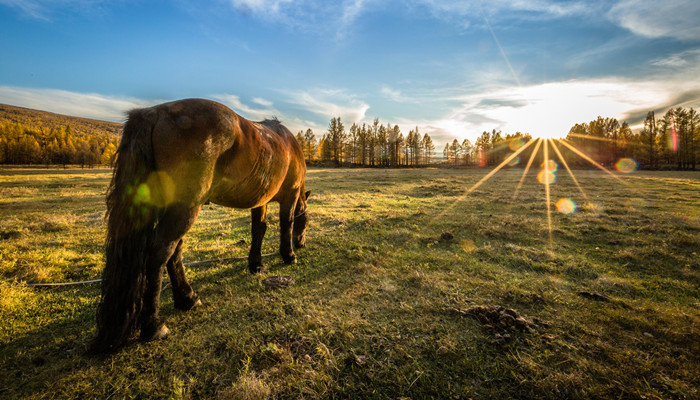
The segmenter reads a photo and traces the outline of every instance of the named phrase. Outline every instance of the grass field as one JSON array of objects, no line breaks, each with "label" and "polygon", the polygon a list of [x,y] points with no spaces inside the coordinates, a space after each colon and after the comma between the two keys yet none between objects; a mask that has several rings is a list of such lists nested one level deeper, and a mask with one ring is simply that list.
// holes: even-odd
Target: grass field
[{"label": "grass field", "polygon": [[[30,288],[17,285],[27,282],[60,282],[99,278],[103,260],[105,191],[111,173],[105,170],[0,170],[0,398],[368,398],[387,399],[410,398],[645,398],[649,399],[700,398],[700,173],[638,172],[621,177],[623,183],[599,171],[574,171],[590,205],[568,175],[560,172],[551,188],[551,242],[543,187],[532,172],[514,201],[513,195],[523,170],[503,170],[468,195],[464,194],[489,170],[425,170],[311,169],[307,177],[311,223],[306,247],[298,252],[299,264],[285,267],[278,257],[266,259],[266,270],[257,276],[248,275],[245,260],[186,269],[205,305],[187,313],[174,310],[169,285],[163,288],[161,312],[173,334],[166,340],[144,344],[135,340],[118,353],[98,358],[83,355],[92,336],[99,284],[56,288]],[[250,241],[248,212],[207,205],[186,240],[185,261],[245,255]],[[275,251],[278,241],[276,206],[272,206],[263,253]],[[291,275],[297,283],[285,289],[267,290],[260,281],[271,275]],[[558,212],[553,203],[570,198],[580,207],[570,215]]]}]

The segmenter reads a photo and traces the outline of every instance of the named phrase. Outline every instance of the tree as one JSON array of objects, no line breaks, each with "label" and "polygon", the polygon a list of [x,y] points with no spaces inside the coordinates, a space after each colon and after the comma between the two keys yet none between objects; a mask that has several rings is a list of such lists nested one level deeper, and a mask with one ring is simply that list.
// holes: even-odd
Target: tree
[{"label": "tree", "polygon": [[101,164],[108,165],[112,163],[114,155],[116,152],[116,147],[113,143],[108,143],[103,152],[100,159],[101,163]]},{"label": "tree", "polygon": [[315,158],[314,156],[316,152],[316,139],[312,129],[308,128],[305,133],[304,137],[305,147],[304,151],[307,158],[307,162],[312,162]]},{"label": "tree", "polygon": [[465,165],[469,165],[470,161],[470,157],[472,152],[472,145],[470,141],[466,138],[462,142],[461,146],[463,163]]},{"label": "tree", "polygon": [[458,164],[458,154],[459,154],[461,150],[461,146],[458,140],[456,139],[455,138],[449,148],[451,158],[455,166]]},{"label": "tree", "polygon": [[422,146],[423,150],[424,158],[423,164],[427,165],[431,163],[431,157],[435,149],[435,146],[430,136],[426,133],[425,133],[422,140]]},{"label": "tree", "polygon": [[343,145],[346,135],[344,127],[340,117],[335,117],[330,120],[326,138],[329,143],[332,162],[333,160],[337,166],[341,164],[343,153]]},{"label": "tree", "polygon": [[644,127],[640,135],[640,139],[646,150],[646,158],[645,160],[649,168],[655,168],[656,164],[656,151],[657,153],[656,139],[658,131],[653,111],[649,111],[644,122]]},{"label": "tree", "polygon": [[360,131],[359,126],[355,123],[353,123],[350,129],[349,139],[350,139],[348,146],[349,151],[350,163],[354,164],[358,162],[358,155],[357,157],[358,150]]}]

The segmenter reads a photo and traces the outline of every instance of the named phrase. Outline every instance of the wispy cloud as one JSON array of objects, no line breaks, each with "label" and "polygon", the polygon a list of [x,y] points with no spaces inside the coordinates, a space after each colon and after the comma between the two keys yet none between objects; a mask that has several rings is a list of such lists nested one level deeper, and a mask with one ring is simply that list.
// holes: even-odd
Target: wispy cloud
[{"label": "wispy cloud", "polygon": [[92,93],[78,93],[65,90],[26,88],[7,86],[0,86],[0,102],[22,107],[36,109],[75,116],[118,122],[122,122],[125,118],[126,112],[134,108],[143,107],[159,103],[159,100],[146,100],[128,97],[109,96]]},{"label": "wispy cloud", "polygon": [[416,103],[417,99],[404,95],[401,90],[391,88],[391,87],[385,85],[380,89],[380,93],[387,98],[395,102],[400,103]]},{"label": "wispy cloud", "polygon": [[55,13],[60,11],[83,12],[91,12],[100,9],[105,0],[0,0],[0,4],[8,6],[17,9],[23,14],[28,17],[41,20],[50,20]]},{"label": "wispy cloud", "polygon": [[679,68],[685,68],[691,66],[697,66],[700,59],[700,49],[695,49],[672,54],[666,57],[654,59],[650,63],[652,66],[675,70]]},{"label": "wispy cloud", "polygon": [[252,98],[251,102],[263,107],[262,108],[251,106],[242,101],[238,95],[232,94],[217,94],[209,96],[213,99],[221,102],[243,117],[250,120],[259,121],[273,117],[277,118],[293,133],[310,128],[316,131],[323,129],[323,127],[315,122],[303,119],[275,108],[273,102],[259,98]]},{"label": "wispy cloud", "polygon": [[252,101],[253,102],[260,105],[264,107],[268,107],[268,108],[273,106],[273,102],[269,101],[265,99],[259,98],[253,98]]},{"label": "wispy cloud", "polygon": [[[263,108],[256,108],[248,105],[243,102],[238,95],[230,94],[215,94],[210,97],[217,100],[231,108],[245,118],[256,121],[262,120],[273,117],[280,117],[281,113],[273,107],[273,103],[260,99],[253,99],[253,102],[259,105],[263,106]],[[266,104],[261,104],[260,100],[264,103]]]},{"label": "wispy cloud", "polygon": [[280,23],[298,29],[326,34],[333,31],[335,38],[340,39],[345,37],[358,17],[367,9],[367,5],[375,0],[349,0],[326,2],[321,2],[310,0],[228,0],[233,7],[240,12],[246,13],[262,21]]},{"label": "wispy cloud", "polygon": [[248,12],[252,12],[258,14],[275,15],[279,15],[284,7],[291,4],[293,0],[231,0],[231,4],[238,9]]},{"label": "wispy cloud", "polygon": [[623,0],[612,6],[607,16],[633,33],[649,38],[669,37],[683,40],[700,41],[700,25],[697,20],[700,15],[700,2],[696,0],[667,0],[656,2],[645,0]]},{"label": "wispy cloud", "polygon": [[353,95],[343,90],[335,89],[313,89],[309,90],[296,92],[288,92],[288,102],[297,106],[304,110],[330,119],[332,117],[341,117],[341,120],[351,123],[356,122],[363,121],[370,106]]}]

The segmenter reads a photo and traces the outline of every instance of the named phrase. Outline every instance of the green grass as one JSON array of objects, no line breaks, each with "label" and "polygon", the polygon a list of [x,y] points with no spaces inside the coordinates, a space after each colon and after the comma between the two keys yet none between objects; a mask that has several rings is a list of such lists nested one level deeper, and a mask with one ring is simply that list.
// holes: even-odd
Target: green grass
[{"label": "green grass", "polygon": [[[574,171],[591,205],[563,171],[551,187],[552,241],[550,245],[544,187],[531,172],[515,201],[512,197],[522,170],[501,171],[466,197],[464,192],[489,171],[485,170],[383,170],[311,169],[307,177],[311,223],[306,248],[298,251],[298,264],[286,267],[278,257],[266,259],[266,270],[257,276],[248,275],[245,260],[186,269],[205,306],[186,313],[174,309],[169,284],[163,288],[161,312],[173,334],[166,340],[153,343],[132,342],[117,354],[91,358],[83,355],[92,336],[99,285],[44,289],[15,286],[24,282],[58,282],[99,278],[102,265],[104,196],[110,171],[0,170],[0,375],[1,398],[480,398],[699,398],[700,390],[700,173],[639,172],[622,177],[626,185],[599,171]],[[186,240],[185,261],[245,255],[250,241],[248,212],[207,205]],[[276,205],[272,205],[263,253],[273,252],[278,244]],[[264,276],[293,275],[296,285],[271,291],[260,284]],[[561,198],[574,199],[580,209],[566,216],[552,205]],[[581,292],[604,295],[603,302],[584,296]],[[441,240],[442,232],[452,233],[453,240]]]}]

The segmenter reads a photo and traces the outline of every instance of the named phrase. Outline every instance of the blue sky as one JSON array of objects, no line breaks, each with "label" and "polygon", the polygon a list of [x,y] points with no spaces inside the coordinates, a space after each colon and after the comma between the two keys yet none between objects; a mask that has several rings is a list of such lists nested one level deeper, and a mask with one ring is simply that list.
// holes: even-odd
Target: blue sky
[{"label": "blue sky", "polygon": [[0,103],[121,122],[127,109],[188,97],[202,97],[222,101],[243,116],[255,120],[277,115],[294,132],[311,127],[319,138],[326,131],[330,117],[340,116],[347,128],[354,122],[371,122],[376,116],[384,123],[398,124],[404,133],[417,126],[441,145],[453,139],[474,138],[485,130],[500,129],[507,133],[518,131],[545,136],[565,136],[572,124],[590,121],[598,115],[616,117],[637,127],[648,110],[663,112],[673,106],[700,107],[700,0],[611,0],[595,1],[511,0],[470,1],[444,0],[354,0],[324,1],[294,0],[142,0],[0,0]]}]

